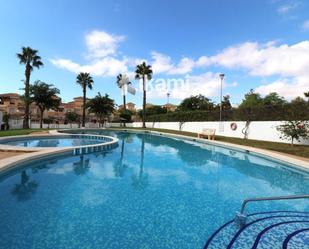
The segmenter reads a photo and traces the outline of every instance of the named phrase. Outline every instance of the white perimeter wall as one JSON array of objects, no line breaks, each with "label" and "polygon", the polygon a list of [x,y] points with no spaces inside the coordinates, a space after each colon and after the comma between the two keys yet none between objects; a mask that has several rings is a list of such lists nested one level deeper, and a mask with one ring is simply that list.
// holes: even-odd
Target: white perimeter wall
[{"label": "white perimeter wall", "polygon": [[[182,131],[185,131],[197,133],[201,131],[204,128],[211,128],[216,129],[216,135],[231,137],[244,138],[242,131],[245,127],[246,123],[245,121],[239,121],[233,122],[227,121],[229,122],[223,122],[223,131],[220,131],[219,126],[219,122],[185,122],[182,126]],[[251,122],[248,131],[248,138],[251,139],[267,141],[280,142],[290,143],[290,140],[284,140],[280,139],[280,133],[276,129],[277,126],[284,123],[280,121],[254,121],[256,122]],[[175,130],[179,130],[179,122],[147,122],[146,124],[147,128],[157,128]],[[135,122],[131,124],[127,124],[128,127],[142,127],[142,122]],[[237,123],[237,128],[235,131],[230,128],[231,123]],[[299,144],[309,144],[309,140],[302,140]],[[299,143],[296,140],[295,143]],[[119,126],[119,124],[116,125]]]},{"label": "white perimeter wall", "polygon": [[[201,131],[204,128],[211,128],[216,129],[216,135],[231,137],[244,138],[242,131],[245,127],[246,121],[239,121],[233,122],[227,121],[229,122],[223,122],[223,131],[220,131],[219,126],[219,122],[185,122],[182,126],[182,131],[185,131],[197,133]],[[291,143],[289,140],[284,140],[280,139],[280,133],[276,129],[277,125],[283,124],[283,122],[277,121],[255,121],[251,122],[248,130],[248,138],[251,139],[266,141]],[[179,130],[180,122],[147,122],[146,125],[149,128],[157,128],[175,130]],[[68,125],[60,125],[52,124],[48,127],[52,129],[78,128],[78,124]],[[17,129],[22,128],[22,121],[12,120],[10,123],[10,129]],[[142,127],[142,122],[135,122],[127,125],[127,127]],[[86,128],[98,128],[98,124],[86,124]],[[234,132],[230,127],[231,123],[237,123],[237,128]],[[295,141],[295,143],[304,144],[309,145],[309,140],[302,140],[299,142]],[[30,128],[39,128],[39,124],[32,123]],[[112,123],[111,126],[120,126],[120,123]],[[49,126],[44,123],[43,127],[46,128]]]}]

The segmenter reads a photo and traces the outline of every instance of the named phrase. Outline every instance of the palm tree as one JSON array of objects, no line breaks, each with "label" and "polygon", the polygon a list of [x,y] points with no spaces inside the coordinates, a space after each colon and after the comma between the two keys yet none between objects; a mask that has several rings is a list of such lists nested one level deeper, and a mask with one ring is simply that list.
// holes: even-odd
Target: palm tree
[{"label": "palm tree", "polygon": [[[117,76],[117,80],[116,82],[119,88],[125,87],[122,85],[124,80],[125,80],[124,75],[120,74]],[[126,109],[126,96],[123,92],[123,107],[125,111]]]},{"label": "palm tree", "polygon": [[29,127],[29,122],[30,102],[30,76],[33,69],[35,67],[39,69],[43,64],[39,55],[38,57],[38,50],[35,50],[29,47],[22,47],[22,52],[17,54],[20,64],[24,64],[26,65],[25,72],[25,82],[24,80],[25,88],[24,100],[25,102],[25,113],[23,123],[23,128],[28,129]]},{"label": "palm tree", "polygon": [[82,87],[83,91],[83,105],[82,122],[82,127],[85,127],[85,123],[86,113],[85,114],[86,108],[86,90],[88,87],[91,91],[92,90],[92,86],[94,82],[92,77],[91,77],[89,73],[85,73],[81,72],[77,77],[76,82]]},{"label": "palm tree", "polygon": [[[125,76],[127,75],[120,74],[117,76],[117,80],[116,82],[119,88],[122,89],[123,99],[123,113],[126,113],[126,89],[127,85],[129,85],[132,83],[128,81],[130,80]],[[124,127],[126,127],[126,122],[123,122]]]},{"label": "palm tree", "polygon": [[107,118],[114,112],[115,108],[114,100],[108,97],[110,96],[106,94],[103,97],[99,92],[94,98],[90,99],[86,105],[86,106],[89,110],[89,113],[94,113],[99,119],[99,126],[102,125],[104,125],[104,118]]},{"label": "palm tree", "polygon": [[146,76],[149,81],[150,79],[151,81],[153,72],[151,68],[151,65],[146,65],[145,61],[141,64],[136,66],[135,74],[135,79],[139,80],[142,79],[143,83],[143,113],[142,117],[143,123],[143,128],[146,128],[145,122],[146,118],[146,88],[145,84]]},{"label": "palm tree", "polygon": [[40,128],[43,128],[43,115],[45,110],[51,109],[55,110],[60,106],[61,100],[56,94],[60,94],[60,90],[58,88],[54,88],[52,84],[48,84],[39,80],[38,80],[32,85],[30,85],[30,96],[31,102],[35,102],[38,107],[40,110]]}]

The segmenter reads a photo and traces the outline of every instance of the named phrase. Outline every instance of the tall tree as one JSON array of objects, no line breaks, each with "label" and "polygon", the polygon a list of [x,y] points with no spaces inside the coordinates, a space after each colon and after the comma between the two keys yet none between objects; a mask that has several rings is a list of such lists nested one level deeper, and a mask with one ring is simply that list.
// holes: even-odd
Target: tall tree
[{"label": "tall tree", "polygon": [[[126,90],[127,85],[131,84],[131,83],[126,75],[120,74],[117,76],[117,80],[116,82],[118,86],[122,91],[123,99],[123,109],[122,114],[127,115],[129,115],[126,108]],[[123,123],[124,127],[126,126],[126,122]]]},{"label": "tall tree", "polygon": [[262,114],[264,113],[261,111],[262,103],[263,105],[263,100],[260,94],[256,93],[255,93],[252,88],[249,92],[250,93],[245,94],[245,97],[242,102],[239,106],[236,113],[237,113],[238,119],[250,121],[259,120]]},{"label": "tall tree", "polygon": [[85,73],[81,72],[77,77],[76,82],[82,87],[83,93],[83,105],[82,122],[82,127],[85,127],[86,111],[86,92],[88,87],[91,91],[94,82],[92,77],[91,77],[89,73]]},{"label": "tall tree", "polygon": [[288,104],[286,110],[286,120],[308,120],[309,116],[308,104],[304,99],[300,97],[297,97],[294,99],[289,103]]},{"label": "tall tree", "polygon": [[[118,75],[117,76],[117,80],[116,82],[119,88],[122,89],[123,89],[124,86],[125,88],[124,84],[129,84],[131,82],[128,82],[126,83],[126,79],[125,75],[121,74],[120,74]],[[124,92],[122,93],[123,95],[123,109],[126,110],[126,96]]]},{"label": "tall tree", "polygon": [[178,108],[179,110],[184,111],[188,111],[203,110],[208,111],[213,110],[214,106],[210,99],[200,94],[201,95],[192,96],[185,99],[181,102]]},{"label": "tall tree", "polygon": [[43,121],[44,111],[50,109],[57,109],[61,103],[61,99],[56,95],[60,93],[60,89],[54,88],[52,84],[48,84],[44,82],[38,80],[32,85],[30,85],[30,101],[36,103],[40,110],[40,128],[44,127],[43,126]]},{"label": "tall tree", "polygon": [[72,128],[72,123],[79,123],[80,121],[80,116],[75,112],[68,111],[70,112],[66,112],[65,115],[65,120],[69,123],[71,128]]},{"label": "tall tree", "polygon": [[96,115],[99,119],[99,123],[102,124],[103,124],[105,116],[106,117],[107,117],[112,114],[112,113],[115,109],[115,104],[113,99],[109,98],[109,97],[106,93],[103,97],[99,92],[94,98],[89,100],[86,106],[89,108],[89,112],[92,113],[96,114]]},{"label": "tall tree", "polygon": [[38,50],[35,50],[29,47],[22,47],[22,52],[17,54],[18,59],[20,64],[24,64],[25,66],[25,82],[24,80],[25,88],[24,100],[25,104],[25,113],[23,123],[23,128],[28,129],[29,127],[29,123],[30,103],[30,76],[33,69],[35,67],[39,69],[43,64],[39,55],[38,57]]},{"label": "tall tree", "polygon": [[146,65],[146,64],[144,61],[143,63],[136,66],[135,75],[135,79],[140,80],[142,79],[143,85],[143,115],[142,119],[143,123],[143,128],[146,128],[145,122],[146,118],[146,79],[151,80],[152,78],[153,72],[151,68],[151,65]]}]

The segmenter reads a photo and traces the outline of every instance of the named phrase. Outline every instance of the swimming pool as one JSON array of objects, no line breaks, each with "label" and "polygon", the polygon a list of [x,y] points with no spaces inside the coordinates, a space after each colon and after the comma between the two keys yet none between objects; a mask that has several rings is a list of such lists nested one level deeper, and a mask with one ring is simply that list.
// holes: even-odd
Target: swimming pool
[{"label": "swimming pool", "polygon": [[[240,207],[242,200],[247,197],[305,194],[309,188],[309,173],[294,170],[279,163],[249,154],[215,146],[149,134],[140,134],[121,132],[105,131],[100,134],[115,136],[119,138],[119,146],[113,150],[77,156],[56,157],[24,165],[0,178],[0,248],[38,248],[42,249],[57,248],[185,248],[203,248],[207,239],[223,224],[232,219]],[[259,203],[248,206],[249,213],[283,210],[309,212],[308,201],[295,200],[291,201],[269,202]]]},{"label": "swimming pool", "polygon": [[0,138],[0,144],[13,146],[24,147],[77,147],[82,146],[99,144],[112,141],[112,139],[106,136],[98,136],[90,135],[92,136],[82,135],[58,135],[54,136],[50,135],[43,136],[28,136],[14,137]]}]

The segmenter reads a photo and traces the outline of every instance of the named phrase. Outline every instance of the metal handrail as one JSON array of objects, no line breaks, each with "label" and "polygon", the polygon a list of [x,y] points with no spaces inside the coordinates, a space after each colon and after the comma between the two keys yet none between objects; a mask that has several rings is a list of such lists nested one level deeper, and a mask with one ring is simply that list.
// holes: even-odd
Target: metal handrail
[{"label": "metal handrail", "polygon": [[280,200],[284,200],[303,199],[309,199],[309,195],[293,195],[289,196],[285,196],[269,197],[255,198],[245,199],[242,204],[240,212],[236,214],[235,220],[234,221],[241,227],[243,227],[246,223],[247,216],[244,213],[245,208],[248,203],[251,202],[269,201]]},{"label": "metal handrail", "polygon": [[287,196],[269,197],[255,198],[245,199],[242,204],[240,212],[241,215],[243,215],[245,207],[246,207],[247,203],[252,202],[266,201],[281,200],[285,200],[302,199],[309,199],[309,194],[307,195],[295,195]]}]

